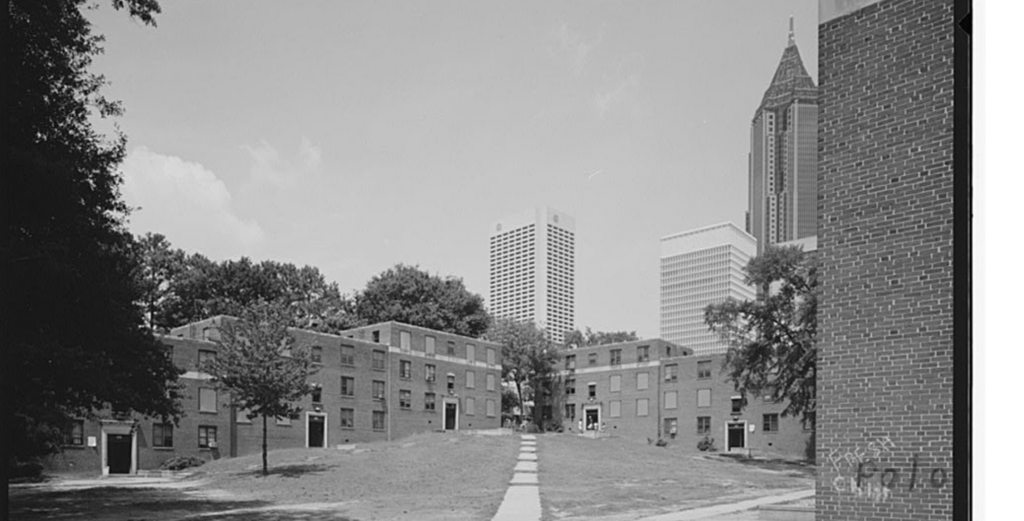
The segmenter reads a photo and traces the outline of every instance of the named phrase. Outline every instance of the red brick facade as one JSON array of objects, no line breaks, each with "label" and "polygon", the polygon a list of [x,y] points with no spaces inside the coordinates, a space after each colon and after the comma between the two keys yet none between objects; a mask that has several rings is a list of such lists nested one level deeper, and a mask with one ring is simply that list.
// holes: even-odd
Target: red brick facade
[{"label": "red brick facade", "polygon": [[[500,427],[501,351],[497,344],[393,322],[388,322],[346,331],[340,336],[295,329],[290,330],[298,345],[319,346],[323,365],[311,381],[321,384],[320,401],[313,403],[311,395],[302,402],[303,412],[296,418],[268,420],[268,444],[271,449],[314,446],[325,446],[395,439],[416,433],[444,430],[447,404],[454,409],[448,429],[492,429]],[[165,432],[155,432],[153,420],[139,418],[122,421],[83,422],[82,445],[68,446],[48,463],[53,470],[91,470],[118,473],[117,456],[104,445],[120,434],[130,435],[131,448],[122,449],[131,461],[128,472],[159,468],[161,463],[174,456],[197,456],[204,459],[259,453],[262,441],[262,418],[248,419],[242,411],[234,411],[226,393],[218,393],[212,400],[213,387],[198,369],[201,352],[216,353],[217,328],[225,317],[217,317],[175,329],[161,340],[172,349],[175,364],[186,371],[180,381],[185,385],[183,404],[185,412],[178,425],[170,428],[170,441]],[[216,448],[201,445],[201,436],[210,440],[215,431]],[[437,353],[427,354],[427,338],[433,338]],[[171,446],[155,446],[156,434]],[[323,434],[309,423],[323,421]],[[433,394],[433,408],[428,408],[429,393]],[[343,378],[351,391],[343,394]],[[89,437],[95,438],[96,447],[89,447]],[[375,382],[383,393],[376,397]],[[350,413],[352,422],[342,421]],[[448,355],[449,344],[456,354]]]},{"label": "red brick facade", "polygon": [[949,0],[882,0],[824,22],[819,27],[819,247],[822,293],[819,306],[818,443],[817,520],[822,521],[857,519],[952,519],[952,471],[953,301],[953,2]]}]

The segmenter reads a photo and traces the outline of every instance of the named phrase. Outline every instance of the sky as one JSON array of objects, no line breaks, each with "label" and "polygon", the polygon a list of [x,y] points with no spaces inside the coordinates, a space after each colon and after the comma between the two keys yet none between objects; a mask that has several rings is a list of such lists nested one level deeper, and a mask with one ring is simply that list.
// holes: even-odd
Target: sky
[{"label": "sky", "polygon": [[105,35],[105,52],[92,66],[110,82],[104,94],[122,101],[126,112],[116,123],[128,135],[128,155],[122,166],[122,197],[135,208],[128,226],[134,234],[161,233],[176,247],[218,260],[246,257],[315,266],[348,294],[399,262],[437,274],[462,278],[469,290],[488,298],[488,241],[491,222],[532,207],[551,206],[576,219],[576,324],[580,329],[637,331],[642,338],[659,336],[659,239],[666,235],[727,221],[744,226],[750,122],[786,46],[790,15],[794,16],[796,41],[808,73],[817,79],[817,0],[510,2],[471,1],[163,2],[156,28],[143,25],[104,3],[88,14],[96,32]]}]

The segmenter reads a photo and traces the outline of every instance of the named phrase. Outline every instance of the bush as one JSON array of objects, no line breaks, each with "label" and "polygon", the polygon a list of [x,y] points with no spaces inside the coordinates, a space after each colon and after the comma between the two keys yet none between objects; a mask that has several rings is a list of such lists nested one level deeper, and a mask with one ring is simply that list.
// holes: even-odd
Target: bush
[{"label": "bush", "polygon": [[20,461],[14,460],[8,462],[8,478],[17,480],[32,481],[40,480],[42,476],[43,466],[35,461]]},{"label": "bush", "polygon": [[205,460],[192,456],[175,456],[163,462],[160,467],[163,470],[177,471],[189,468],[201,466],[205,463]]},{"label": "bush", "polygon": [[655,444],[656,446],[661,447],[665,447],[669,444],[664,439],[660,438],[659,438]]},{"label": "bush", "polygon": [[714,444],[714,439],[706,436],[698,442],[697,446],[698,450],[704,452],[709,451],[713,452],[716,451]]}]

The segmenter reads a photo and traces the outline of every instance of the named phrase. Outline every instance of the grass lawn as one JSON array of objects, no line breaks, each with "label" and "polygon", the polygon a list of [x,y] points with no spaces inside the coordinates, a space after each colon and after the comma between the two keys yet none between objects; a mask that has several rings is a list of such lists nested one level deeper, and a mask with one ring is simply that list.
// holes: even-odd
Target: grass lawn
[{"label": "grass lawn", "polygon": [[545,512],[544,519],[585,519],[624,520],[722,503],[730,503],[792,489],[810,488],[814,486],[813,467],[779,462],[745,462],[711,454],[688,452],[677,447],[658,447],[645,442],[616,438],[590,439],[567,434],[538,435],[540,493]]},{"label": "grass lawn", "polygon": [[388,443],[358,444],[355,450],[321,449],[286,449],[269,452],[270,476],[262,477],[260,454],[218,460],[197,468],[197,472],[173,488],[130,488],[106,487],[81,490],[54,490],[43,487],[12,489],[9,496],[12,519],[80,519],[116,521],[223,520],[343,520],[358,521],[374,519],[411,520],[490,520],[502,501],[518,453],[519,437],[432,433],[419,435]]}]

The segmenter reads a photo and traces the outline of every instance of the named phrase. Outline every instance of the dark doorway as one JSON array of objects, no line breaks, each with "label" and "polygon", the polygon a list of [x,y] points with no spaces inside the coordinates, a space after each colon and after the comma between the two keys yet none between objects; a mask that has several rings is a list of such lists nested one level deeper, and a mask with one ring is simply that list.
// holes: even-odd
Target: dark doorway
[{"label": "dark doorway", "polygon": [[457,404],[453,403],[445,403],[445,421],[444,426],[445,430],[456,430],[457,426]]},{"label": "dark doorway", "polygon": [[599,410],[595,408],[585,410],[585,430],[597,430],[599,427]]},{"label": "dark doorway", "polygon": [[131,467],[131,459],[132,435],[121,435],[109,434],[107,437],[107,444],[109,472],[112,474],[129,474]]},{"label": "dark doorway", "polygon": [[318,415],[310,415],[308,418],[308,447],[325,447],[325,417]]},{"label": "dark doorway", "polygon": [[736,448],[745,448],[745,433],[746,431],[744,423],[728,423],[728,440],[727,451]]}]

